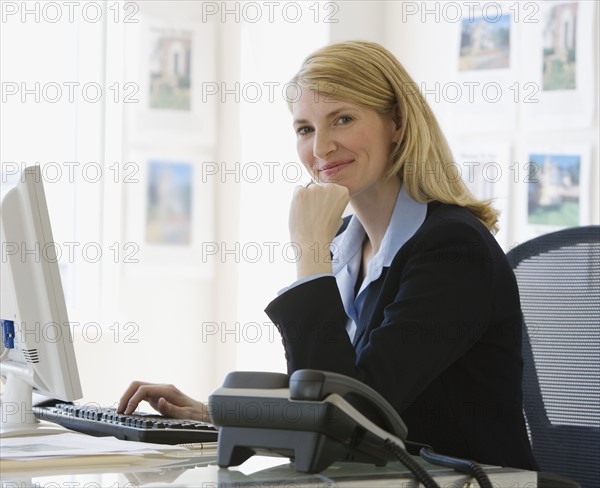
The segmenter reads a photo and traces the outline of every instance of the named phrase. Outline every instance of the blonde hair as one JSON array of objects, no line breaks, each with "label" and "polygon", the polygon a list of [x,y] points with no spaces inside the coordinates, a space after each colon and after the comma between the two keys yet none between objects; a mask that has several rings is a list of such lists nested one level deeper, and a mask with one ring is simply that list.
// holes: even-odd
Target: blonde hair
[{"label": "blonde hair", "polygon": [[498,211],[491,206],[491,202],[478,200],[469,191],[460,177],[460,172],[454,160],[448,144],[433,113],[410,76],[395,56],[379,44],[365,41],[346,41],[327,46],[316,51],[305,59],[299,71],[290,82],[301,88],[310,89],[335,99],[354,103],[397,118],[402,130],[400,141],[389,156],[391,164],[389,177],[399,176],[411,198],[422,203],[427,203],[435,200],[448,204],[454,204],[469,209],[492,233],[497,231]]}]

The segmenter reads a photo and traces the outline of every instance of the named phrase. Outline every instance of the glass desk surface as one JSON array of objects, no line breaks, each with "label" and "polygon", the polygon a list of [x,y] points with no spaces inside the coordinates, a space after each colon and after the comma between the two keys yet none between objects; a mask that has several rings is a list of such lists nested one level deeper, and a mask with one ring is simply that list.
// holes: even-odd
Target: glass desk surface
[{"label": "glass desk surface", "polygon": [[[336,463],[319,474],[298,473],[288,458],[261,456],[254,456],[239,466],[226,469],[217,467],[215,445],[207,448],[184,451],[172,451],[160,455],[130,456],[115,456],[88,458],[61,458],[49,463],[28,462],[15,468],[15,463],[0,463],[2,488],[125,488],[169,486],[203,488],[284,487],[288,488],[303,487],[320,488],[344,486],[363,487],[394,486],[408,488],[417,486],[414,479],[400,463],[390,463],[384,467],[355,463]],[[536,487],[537,473],[494,467],[485,467],[495,488]],[[446,488],[473,488],[478,485],[468,476],[443,468],[432,466],[419,459],[419,461],[434,477],[440,486]]]}]

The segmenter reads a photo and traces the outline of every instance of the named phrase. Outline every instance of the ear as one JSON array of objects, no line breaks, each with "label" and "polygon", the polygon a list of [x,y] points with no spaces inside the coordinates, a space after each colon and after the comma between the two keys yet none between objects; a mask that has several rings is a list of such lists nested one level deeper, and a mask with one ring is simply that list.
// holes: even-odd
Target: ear
[{"label": "ear", "polygon": [[392,109],[391,113],[393,121],[395,125],[395,129],[393,135],[393,140],[396,144],[400,142],[404,131],[403,130],[402,118],[399,104],[396,103]]}]

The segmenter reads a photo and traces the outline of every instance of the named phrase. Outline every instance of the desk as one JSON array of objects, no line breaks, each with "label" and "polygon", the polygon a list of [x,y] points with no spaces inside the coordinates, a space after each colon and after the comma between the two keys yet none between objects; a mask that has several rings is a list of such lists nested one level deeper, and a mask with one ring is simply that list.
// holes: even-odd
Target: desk
[{"label": "desk", "polygon": [[[35,462],[29,463],[27,468],[17,469],[1,469],[2,488],[129,488],[162,486],[204,488],[242,488],[246,487],[265,488],[277,487],[294,488],[298,487],[317,488],[350,487],[373,488],[390,486],[406,488],[416,487],[415,482],[400,463],[390,463],[384,467],[350,463],[336,463],[320,474],[298,474],[286,458],[255,456],[236,468],[222,469],[216,465],[216,448],[207,449],[172,452],[135,458],[125,456],[115,457],[109,462],[91,465],[82,458],[58,460],[52,465],[37,468]],[[537,484],[537,473],[520,470],[485,467],[495,488],[535,488]],[[421,461],[435,478],[439,485],[444,488],[477,487],[476,483],[469,485],[470,477],[443,468],[433,467]]]}]

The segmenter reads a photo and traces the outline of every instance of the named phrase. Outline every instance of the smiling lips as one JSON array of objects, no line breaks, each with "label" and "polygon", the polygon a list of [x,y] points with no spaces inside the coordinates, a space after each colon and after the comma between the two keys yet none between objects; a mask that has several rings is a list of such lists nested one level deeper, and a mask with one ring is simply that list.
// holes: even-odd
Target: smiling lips
[{"label": "smiling lips", "polygon": [[336,161],[325,164],[324,166],[317,170],[326,176],[326,177],[330,177],[334,175],[342,169],[353,162],[353,160],[339,160],[341,161]]}]

